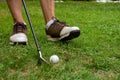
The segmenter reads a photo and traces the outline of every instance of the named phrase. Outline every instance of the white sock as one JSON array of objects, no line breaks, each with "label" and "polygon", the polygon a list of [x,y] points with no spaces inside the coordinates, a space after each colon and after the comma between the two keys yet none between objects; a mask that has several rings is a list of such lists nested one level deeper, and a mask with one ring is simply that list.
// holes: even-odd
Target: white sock
[{"label": "white sock", "polygon": [[54,19],[56,18],[52,19],[48,22],[47,22],[46,26],[47,30],[51,25],[52,24],[53,24],[56,19]]},{"label": "white sock", "polygon": [[[16,25],[18,23],[16,22],[12,25]],[[27,25],[25,24],[27,23],[23,22],[24,25]]]}]

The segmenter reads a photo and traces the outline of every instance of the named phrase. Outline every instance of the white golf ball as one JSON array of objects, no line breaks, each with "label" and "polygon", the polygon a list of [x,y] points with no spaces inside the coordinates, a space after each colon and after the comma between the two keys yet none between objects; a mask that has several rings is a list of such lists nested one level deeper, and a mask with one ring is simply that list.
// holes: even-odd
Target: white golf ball
[{"label": "white golf ball", "polygon": [[52,55],[50,58],[50,62],[53,63],[54,63],[54,64],[59,62],[59,57],[56,55]]}]

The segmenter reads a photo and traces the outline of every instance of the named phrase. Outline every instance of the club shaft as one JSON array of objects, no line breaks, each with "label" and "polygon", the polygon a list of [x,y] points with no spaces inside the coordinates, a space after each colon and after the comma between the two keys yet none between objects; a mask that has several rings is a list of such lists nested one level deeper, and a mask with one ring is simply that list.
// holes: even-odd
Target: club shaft
[{"label": "club shaft", "polygon": [[39,47],[37,38],[36,37],[34,29],[32,25],[32,24],[29,13],[28,12],[28,11],[25,0],[22,0],[23,5],[25,10],[26,15],[28,19],[28,21],[30,25],[31,30],[33,35],[36,46],[38,51],[40,51],[40,47]]}]

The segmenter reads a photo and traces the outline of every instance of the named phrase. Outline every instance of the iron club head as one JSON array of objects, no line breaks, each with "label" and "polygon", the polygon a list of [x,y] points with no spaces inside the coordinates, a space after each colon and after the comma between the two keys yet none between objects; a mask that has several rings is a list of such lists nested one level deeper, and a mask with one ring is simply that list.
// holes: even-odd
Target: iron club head
[{"label": "iron club head", "polygon": [[38,62],[38,64],[42,64],[40,63],[44,62],[46,63],[49,64],[46,59],[42,57],[42,55],[41,51],[38,51],[39,55]]}]

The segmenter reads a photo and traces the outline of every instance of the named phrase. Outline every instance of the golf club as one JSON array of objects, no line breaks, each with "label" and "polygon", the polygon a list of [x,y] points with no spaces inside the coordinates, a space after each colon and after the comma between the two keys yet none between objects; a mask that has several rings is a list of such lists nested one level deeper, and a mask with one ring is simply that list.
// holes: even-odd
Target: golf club
[{"label": "golf club", "polygon": [[28,11],[25,0],[22,0],[22,1],[26,15],[28,19],[29,24],[32,32],[33,36],[36,46],[38,53],[39,57],[38,58],[38,64],[42,63],[40,62],[44,62],[48,63],[42,56],[42,54],[40,48],[38,44],[38,41],[36,37],[34,29],[32,25],[32,24],[29,13],[28,12]]}]

